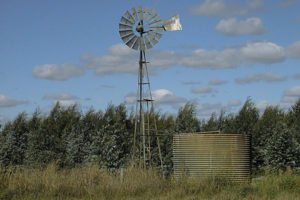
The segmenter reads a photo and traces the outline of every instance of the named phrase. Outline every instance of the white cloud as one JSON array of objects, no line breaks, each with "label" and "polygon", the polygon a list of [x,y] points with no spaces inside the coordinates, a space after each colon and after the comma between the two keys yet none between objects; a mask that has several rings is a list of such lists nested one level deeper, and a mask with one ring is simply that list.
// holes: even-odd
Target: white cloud
[{"label": "white cloud", "polygon": [[0,94],[0,107],[11,107],[16,106],[21,104],[25,104],[27,103],[26,101],[22,101],[16,100],[2,94]]},{"label": "white cloud", "polygon": [[239,84],[246,84],[254,82],[264,81],[268,82],[283,81],[287,79],[287,76],[277,75],[279,74],[274,74],[270,72],[265,72],[267,73],[259,74],[260,73],[254,74],[249,74],[245,77],[243,78],[239,78],[235,79],[235,82]]},{"label": "white cloud", "polygon": [[285,90],[284,93],[284,97],[294,97],[299,98],[300,96],[300,86],[294,86],[292,87],[291,87]]},{"label": "white cloud", "polygon": [[[200,103],[196,101],[193,101],[193,103],[196,107],[196,111],[198,116],[201,117],[208,118],[213,112],[218,113],[222,110],[227,111],[229,112],[234,110],[240,106],[242,101],[238,100],[231,100],[224,104],[218,103]],[[186,98],[180,97],[175,94],[171,91],[164,89],[160,89],[152,92],[154,101],[155,100],[155,105],[168,105],[175,109],[176,110],[178,110],[178,108],[183,107],[188,101]],[[136,93],[130,92],[132,93],[127,94],[125,98],[125,103],[130,104],[135,104],[136,102]]]},{"label": "white cloud", "polygon": [[298,41],[292,44],[293,45],[288,46],[286,50],[288,55],[294,58],[300,58],[300,41]]},{"label": "white cloud", "polygon": [[215,103],[213,104],[209,103],[200,103],[196,104],[196,108],[198,116],[206,118],[210,117],[212,113],[220,113],[222,109],[223,110],[227,112],[229,112],[235,109],[241,105],[241,101],[239,100],[231,100],[226,103],[227,104]]},{"label": "white cloud", "polygon": [[266,107],[271,106],[276,106],[276,104],[265,100],[260,100],[262,101],[259,101],[255,103],[255,107],[261,112],[263,112],[264,111]]},{"label": "white cloud", "polygon": [[201,86],[193,88],[192,91],[192,93],[201,94],[206,94],[214,92],[212,91],[214,90],[210,87],[206,85],[201,85]]},{"label": "white cloud", "polygon": [[58,94],[48,94],[44,95],[43,99],[47,99],[50,100],[48,99],[52,100],[50,99],[55,100],[72,100],[77,99],[79,98],[75,96],[67,93],[60,93]]},{"label": "white cloud", "polygon": [[54,100],[53,103],[54,106],[58,101],[60,105],[60,106],[64,107],[68,107],[73,106],[77,104],[78,104],[78,102],[74,100]]},{"label": "white cloud", "polygon": [[83,75],[84,74],[84,70],[80,67],[76,65],[72,64],[42,64],[44,65],[39,65],[35,67],[32,73],[34,74],[32,75],[38,78],[52,80],[61,80],[59,81],[65,80]]},{"label": "white cloud", "polygon": [[157,89],[159,90],[154,90],[152,93],[153,99],[159,104],[181,104],[187,102],[186,98],[180,97],[176,95],[171,91],[164,89]]},{"label": "white cloud", "polygon": [[138,94],[132,92],[128,93],[125,97],[124,102],[127,104],[132,104],[136,103],[137,99],[137,95]]},{"label": "white cloud", "polygon": [[[154,100],[156,105],[170,105],[176,108],[177,108],[184,105],[187,101],[187,99],[182,97],[180,97],[174,94],[172,91],[164,89],[160,89],[152,91],[152,95],[153,99]],[[136,99],[137,97],[136,93],[131,92],[125,96],[125,103],[130,104],[136,103]]]},{"label": "white cloud", "polygon": [[78,104],[79,103],[75,100],[79,98],[75,96],[67,93],[61,93],[59,94],[48,94],[44,95],[43,99],[48,100],[52,100],[52,102],[54,105],[58,102],[59,102],[61,106],[66,107],[72,106],[76,104]]},{"label": "white cloud", "polygon": [[[286,59],[286,52],[284,48],[274,43],[265,41],[256,41],[254,42],[250,42],[244,45],[232,47],[227,47],[220,51],[216,50],[197,49],[190,52],[181,53],[169,51],[161,51],[151,50],[147,52],[149,59],[146,60],[150,62],[149,67],[149,72],[154,72],[158,69],[165,69],[171,66],[179,66],[202,69],[202,68],[211,69],[216,69],[235,68],[243,64],[252,64],[263,63],[268,64],[281,62]],[[101,76],[109,74],[120,74],[127,73],[136,74],[138,70],[138,53],[123,44],[117,44],[110,48],[107,55],[101,56],[85,55],[80,59],[84,62],[86,69],[92,69],[97,75]]]},{"label": "white cloud", "polygon": [[221,103],[212,104],[208,103],[200,103],[196,105],[197,114],[198,116],[207,118],[213,113],[219,113],[221,111],[222,107],[223,107]]},{"label": "white cloud", "polygon": [[195,44],[181,44],[177,46],[174,48],[187,49],[195,49],[199,48],[199,45]]},{"label": "white cloud", "polygon": [[209,81],[210,86],[211,85],[222,85],[227,83],[228,81],[216,78],[212,79]]},{"label": "white cloud", "polygon": [[296,85],[298,86],[293,86],[289,88],[287,88],[284,92],[282,96],[280,105],[285,108],[288,108],[296,102],[300,97],[300,85]]},{"label": "white cloud", "polygon": [[2,126],[6,124],[6,123],[10,121],[10,120],[7,116],[3,115],[0,115],[0,125],[2,125]]},{"label": "white cloud", "polygon": [[284,48],[274,43],[265,41],[260,41],[256,42],[252,42],[245,45],[241,47],[240,51],[245,60],[251,63],[274,63],[281,62],[285,60],[285,52]]},{"label": "white cloud", "polygon": [[197,15],[212,16],[243,16],[248,15],[254,12],[256,12],[262,9],[263,5],[263,1],[261,0],[253,0],[247,1],[246,5],[242,5],[237,3],[227,3],[223,0],[205,0],[205,2],[201,3],[201,4],[190,9],[191,14]]},{"label": "white cloud", "polygon": [[102,88],[111,88],[109,89],[114,88],[116,87],[113,85],[109,85],[104,84],[100,85]]},{"label": "white cloud", "polygon": [[217,31],[225,35],[233,36],[237,35],[254,34],[260,34],[264,31],[262,21],[258,18],[249,18],[243,21],[237,21],[237,19],[235,18],[230,18],[228,19],[223,19],[219,22],[215,28],[216,30]]},{"label": "white cloud", "polygon": [[283,47],[279,46],[274,43],[265,41],[257,41],[255,42],[250,42],[244,45],[237,47],[228,47],[221,51],[212,50],[210,51],[202,49],[198,49],[190,53],[180,54],[179,53],[176,57],[172,57],[173,61],[177,60],[178,64],[183,66],[197,68],[223,69],[224,68],[234,68],[244,63],[267,63],[265,64],[281,62],[285,60],[285,52]]},{"label": "white cloud", "polygon": [[190,53],[180,54],[176,56],[178,64],[184,66],[196,68],[209,68],[213,69],[232,68],[237,66],[241,64],[240,56],[237,55],[238,53],[237,49],[233,48],[227,48],[221,51],[211,50],[198,49]]},{"label": "white cloud", "polygon": [[186,85],[197,85],[202,83],[199,81],[184,81],[183,84]]},{"label": "white cloud", "polygon": [[229,108],[236,107],[241,105],[241,101],[239,100],[231,100],[227,103],[227,107]]},{"label": "white cloud", "polygon": [[127,47],[126,45],[122,44],[116,44],[109,48],[108,53],[108,54],[101,57],[96,56],[88,54],[81,57],[81,61],[85,62],[85,67],[88,69],[93,69],[95,70],[95,74],[100,75],[112,74],[117,73],[131,73],[135,74],[137,73],[138,65],[137,60],[138,56],[137,51],[134,50]]},{"label": "white cloud", "polygon": [[293,79],[300,80],[300,74],[295,74],[293,77],[295,78]]}]

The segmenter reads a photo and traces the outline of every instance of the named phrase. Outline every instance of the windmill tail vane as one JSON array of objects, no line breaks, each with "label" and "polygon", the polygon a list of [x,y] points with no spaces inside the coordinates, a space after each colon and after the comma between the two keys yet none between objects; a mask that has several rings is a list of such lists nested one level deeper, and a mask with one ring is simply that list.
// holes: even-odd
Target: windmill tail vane
[{"label": "windmill tail vane", "polygon": [[177,31],[182,30],[182,26],[180,22],[179,16],[178,14],[174,16],[169,19],[164,21],[163,26],[166,31]]}]

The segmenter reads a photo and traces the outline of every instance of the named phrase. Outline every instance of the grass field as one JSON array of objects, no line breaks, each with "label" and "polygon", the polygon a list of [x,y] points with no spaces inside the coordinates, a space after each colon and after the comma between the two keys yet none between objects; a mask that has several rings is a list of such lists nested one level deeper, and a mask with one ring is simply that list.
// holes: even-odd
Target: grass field
[{"label": "grass field", "polygon": [[111,199],[120,200],[124,199],[141,200],[154,199],[167,200],[180,200],[213,199],[219,200],[226,199],[249,199],[253,200],[260,199],[272,199],[293,200],[300,199],[300,176],[290,171],[277,174],[266,174],[262,178],[253,180],[251,184],[233,184],[217,178],[209,178],[202,180],[196,180],[184,178],[178,179],[171,177],[167,179],[163,178],[153,170],[150,169],[146,170],[133,168],[129,168],[125,170],[122,181],[119,173],[110,173],[105,170],[99,170],[99,166],[92,166],[79,168],[58,170],[54,164],[50,164],[45,169],[35,169],[7,168],[9,169],[0,168],[0,200],[14,199],[19,200],[26,199],[30,200],[39,199],[67,199],[71,200],[84,199],[88,200],[97,199]]}]

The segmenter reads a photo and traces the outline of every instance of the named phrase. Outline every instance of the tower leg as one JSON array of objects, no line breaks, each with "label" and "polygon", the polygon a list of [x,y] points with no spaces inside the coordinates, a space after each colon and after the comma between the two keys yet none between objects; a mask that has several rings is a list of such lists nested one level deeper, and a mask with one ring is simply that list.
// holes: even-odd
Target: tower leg
[{"label": "tower leg", "polygon": [[[137,102],[136,106],[135,125],[134,134],[133,149],[133,153],[132,158],[135,159],[136,148],[137,144],[139,146],[140,164],[142,166],[145,168],[147,164],[150,164],[152,159],[151,152],[151,138],[152,136],[156,137],[156,142],[158,149],[158,153],[160,165],[163,172],[163,164],[159,138],[157,130],[157,127],[154,110],[154,105],[151,90],[149,77],[147,64],[145,55],[145,51],[140,50],[140,54],[139,65],[138,83]],[[148,86],[148,93],[143,90],[146,85]],[[147,115],[146,118],[147,122],[147,126],[145,126],[145,114]],[[148,103],[151,102],[151,107],[149,111]],[[151,119],[152,121],[152,126],[151,128],[150,124]],[[146,145],[146,136],[147,138],[148,145]],[[147,136],[146,132],[145,128],[147,128]],[[153,117],[153,119],[149,118]],[[151,129],[151,133],[150,132]]]}]

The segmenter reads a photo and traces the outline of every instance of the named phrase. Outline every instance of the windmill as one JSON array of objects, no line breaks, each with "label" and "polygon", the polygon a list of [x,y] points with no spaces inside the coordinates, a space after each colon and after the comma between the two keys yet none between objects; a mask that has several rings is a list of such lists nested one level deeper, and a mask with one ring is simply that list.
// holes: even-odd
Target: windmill
[{"label": "windmill", "polygon": [[[144,168],[151,160],[151,141],[150,137],[156,137],[156,141],[158,148],[159,162],[160,160],[161,167],[163,167],[161,151],[159,141],[159,136],[157,131],[157,127],[154,114],[154,106],[151,91],[148,70],[148,63],[146,59],[145,51],[151,48],[158,43],[158,41],[163,35],[158,32],[182,30],[178,15],[176,15],[167,20],[159,20],[160,17],[155,10],[148,7],[139,6],[138,9],[134,8],[127,10],[121,18],[119,25],[119,33],[124,43],[129,47],[135,50],[139,51],[139,63],[138,84],[136,108],[135,123],[133,146],[133,153],[132,158],[134,161],[138,146],[140,150],[138,150],[140,158],[143,162]],[[153,117],[153,122],[150,127],[150,118]],[[147,88],[148,93],[144,92]],[[151,107],[149,111],[149,103]]]}]

